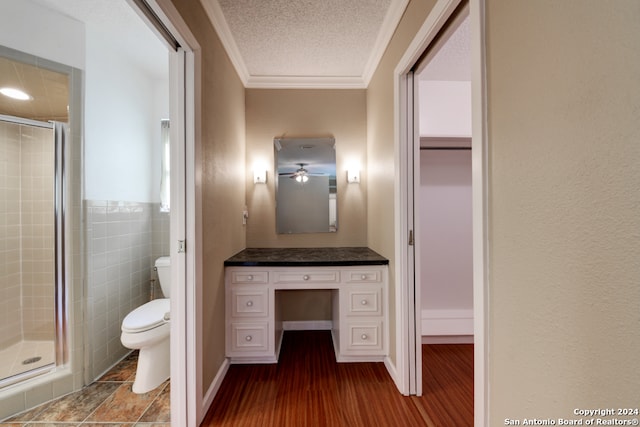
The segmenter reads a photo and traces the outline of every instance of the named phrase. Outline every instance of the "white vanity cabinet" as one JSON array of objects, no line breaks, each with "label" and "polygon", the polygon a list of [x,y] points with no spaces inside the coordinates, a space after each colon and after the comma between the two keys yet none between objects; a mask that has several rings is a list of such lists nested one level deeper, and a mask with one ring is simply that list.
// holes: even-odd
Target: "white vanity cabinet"
[{"label": "white vanity cabinet", "polygon": [[388,265],[328,266],[227,266],[225,270],[226,290],[226,354],[232,363],[277,363],[282,336],[282,320],[279,314],[278,295],[280,291],[306,289],[332,289],[332,334],[337,362],[383,361],[388,352]]},{"label": "white vanity cabinet", "polygon": [[359,269],[347,270],[343,273],[346,276],[342,287],[333,293],[333,337],[336,350],[336,357],[339,362],[346,361],[376,361],[380,359],[375,357],[386,355],[388,320],[383,305],[387,302],[386,270],[379,269]]},{"label": "white vanity cabinet", "polygon": [[274,319],[274,292],[268,281],[269,275],[268,271],[252,268],[226,269],[226,354],[233,359],[243,360],[248,363],[257,362],[275,362],[274,351],[275,324]]}]

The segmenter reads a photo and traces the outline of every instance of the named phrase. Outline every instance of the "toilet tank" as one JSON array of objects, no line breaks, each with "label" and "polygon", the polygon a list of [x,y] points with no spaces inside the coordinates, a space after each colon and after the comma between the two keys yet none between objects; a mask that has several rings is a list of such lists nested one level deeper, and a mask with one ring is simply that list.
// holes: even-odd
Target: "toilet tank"
[{"label": "toilet tank", "polygon": [[156,269],[161,288],[165,298],[170,298],[171,279],[170,258],[169,256],[163,256],[156,259],[155,264]]}]

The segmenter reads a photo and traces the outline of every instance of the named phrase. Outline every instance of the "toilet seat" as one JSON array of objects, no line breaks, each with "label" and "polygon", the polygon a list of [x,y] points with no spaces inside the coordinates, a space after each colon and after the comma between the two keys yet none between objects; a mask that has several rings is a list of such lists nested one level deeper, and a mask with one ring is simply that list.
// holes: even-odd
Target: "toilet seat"
[{"label": "toilet seat", "polygon": [[138,333],[150,330],[169,322],[170,304],[170,300],[166,298],[149,301],[128,314],[123,320],[121,330],[127,333]]}]

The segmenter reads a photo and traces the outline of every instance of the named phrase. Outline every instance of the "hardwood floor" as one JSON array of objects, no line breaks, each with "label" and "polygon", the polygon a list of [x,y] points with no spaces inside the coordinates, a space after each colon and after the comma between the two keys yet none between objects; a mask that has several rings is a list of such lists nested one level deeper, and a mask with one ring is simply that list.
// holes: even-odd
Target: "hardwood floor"
[{"label": "hardwood floor", "polygon": [[412,397],[431,419],[431,424],[437,426],[473,426],[473,344],[436,344],[422,346],[423,396],[419,397]]},{"label": "hardwood floor", "polygon": [[279,363],[268,365],[232,365],[229,370],[201,426],[311,427],[320,426],[365,426],[398,427],[403,426],[464,427],[473,425],[473,345],[443,345],[423,346],[424,395],[407,397],[400,394],[382,363],[336,363],[329,331],[290,331],[285,333]]}]

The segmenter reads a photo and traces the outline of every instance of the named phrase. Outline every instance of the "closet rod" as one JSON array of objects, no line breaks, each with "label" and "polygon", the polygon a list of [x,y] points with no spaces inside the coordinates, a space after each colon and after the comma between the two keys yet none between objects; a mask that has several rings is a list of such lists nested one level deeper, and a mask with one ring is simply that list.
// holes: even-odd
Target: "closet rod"
[{"label": "closet rod", "polygon": [[420,147],[420,150],[471,150],[471,147],[456,147],[438,146],[434,146],[432,147]]}]

